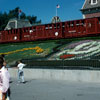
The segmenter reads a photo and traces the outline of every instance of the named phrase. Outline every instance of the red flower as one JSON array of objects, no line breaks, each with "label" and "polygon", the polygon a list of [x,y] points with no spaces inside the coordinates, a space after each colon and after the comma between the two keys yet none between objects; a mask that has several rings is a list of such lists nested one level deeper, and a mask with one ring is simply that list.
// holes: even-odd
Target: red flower
[{"label": "red flower", "polygon": [[72,54],[63,54],[65,55],[61,55],[60,58],[60,59],[64,59],[74,57],[76,55]]}]

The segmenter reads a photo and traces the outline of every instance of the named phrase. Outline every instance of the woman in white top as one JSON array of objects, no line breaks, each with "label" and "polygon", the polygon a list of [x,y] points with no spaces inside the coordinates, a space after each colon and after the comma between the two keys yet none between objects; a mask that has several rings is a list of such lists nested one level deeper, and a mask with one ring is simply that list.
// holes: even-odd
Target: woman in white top
[{"label": "woman in white top", "polygon": [[6,100],[6,94],[8,90],[9,86],[9,82],[10,78],[9,72],[7,70],[3,65],[4,61],[1,57],[0,60],[0,100]]}]

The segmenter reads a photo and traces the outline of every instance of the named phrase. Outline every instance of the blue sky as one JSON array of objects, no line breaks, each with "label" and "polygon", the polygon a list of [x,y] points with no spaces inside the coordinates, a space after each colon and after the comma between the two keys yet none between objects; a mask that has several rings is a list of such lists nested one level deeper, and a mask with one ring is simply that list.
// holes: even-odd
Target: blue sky
[{"label": "blue sky", "polygon": [[4,12],[4,11],[8,12],[8,11],[13,9],[17,7],[21,7],[19,8],[27,15],[32,15],[37,16],[38,20],[40,20],[41,18],[43,24],[44,23],[50,23],[53,16],[56,16],[56,5],[59,4],[60,6],[61,7],[57,9],[57,13],[61,20],[64,21],[77,19],[81,19],[82,18],[82,14],[81,14],[80,10],[82,7],[85,0],[0,0],[0,12]]}]

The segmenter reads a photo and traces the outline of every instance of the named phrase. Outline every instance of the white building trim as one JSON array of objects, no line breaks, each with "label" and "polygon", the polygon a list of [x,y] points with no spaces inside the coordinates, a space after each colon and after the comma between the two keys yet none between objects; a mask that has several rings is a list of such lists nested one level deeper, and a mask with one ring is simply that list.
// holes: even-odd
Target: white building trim
[{"label": "white building trim", "polygon": [[85,0],[84,4],[83,4],[82,8],[83,10],[85,3],[88,1],[86,0]]},{"label": "white building trim", "polygon": [[95,0],[95,3],[94,0],[91,0],[91,5],[93,5],[97,4],[97,0]]}]

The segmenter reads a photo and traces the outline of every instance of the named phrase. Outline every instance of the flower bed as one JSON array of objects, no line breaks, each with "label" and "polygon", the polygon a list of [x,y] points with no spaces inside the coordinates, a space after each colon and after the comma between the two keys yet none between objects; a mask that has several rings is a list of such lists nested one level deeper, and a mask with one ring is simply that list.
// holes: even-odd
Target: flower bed
[{"label": "flower bed", "polygon": [[70,58],[76,56],[73,54],[65,54],[63,55],[62,56],[61,54],[60,59],[65,59]]},{"label": "flower bed", "polygon": [[44,50],[41,48],[37,46],[33,48],[25,48],[17,50],[7,52],[3,53],[0,53],[0,55],[4,54],[7,55],[19,52],[22,52],[28,50],[36,50],[36,53],[42,53]]}]

